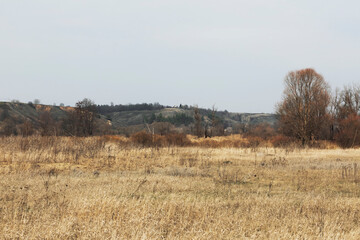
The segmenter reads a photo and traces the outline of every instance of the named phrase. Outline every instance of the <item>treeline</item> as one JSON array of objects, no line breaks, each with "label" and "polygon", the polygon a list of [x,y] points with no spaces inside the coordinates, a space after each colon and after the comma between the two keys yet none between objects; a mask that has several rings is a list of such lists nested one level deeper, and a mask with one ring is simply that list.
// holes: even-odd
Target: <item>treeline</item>
[{"label": "treeline", "polygon": [[194,118],[184,113],[177,113],[173,116],[164,117],[161,113],[157,115],[154,112],[149,118],[145,117],[144,118],[144,122],[147,123],[151,124],[155,122],[167,122],[172,124],[176,126],[180,126],[183,125],[187,126],[193,123],[194,122]]},{"label": "treeline", "polygon": [[[341,147],[348,148],[360,146],[360,85],[347,86],[332,93],[329,85],[321,75],[311,68],[289,72],[286,76],[284,82],[284,90],[281,101],[276,106],[277,122],[274,126],[264,123],[254,125],[243,123],[234,123],[234,120],[227,111],[219,112],[215,109],[201,109],[196,106],[179,105],[180,112],[165,116],[160,112],[145,116],[140,127],[125,126],[122,132],[112,126],[111,119],[101,118],[101,115],[109,116],[111,112],[155,110],[161,110],[167,107],[157,103],[153,104],[105,105],[96,105],[93,101],[86,99],[78,102],[75,107],[70,109],[64,118],[55,120],[49,112],[45,111],[40,113],[38,119],[32,118],[20,120],[12,118],[9,114],[9,109],[4,108],[0,114],[0,122],[2,126],[0,135],[19,135],[28,136],[34,134],[40,134],[44,136],[53,135],[80,136],[87,136],[113,134],[122,134],[129,136],[141,131],[151,134],[156,134],[163,136],[176,133],[191,134],[200,138],[210,138],[216,136],[239,134],[247,138],[257,139],[261,141],[272,141],[274,146],[295,143],[302,146],[317,146],[321,140],[335,143]],[[186,113],[180,111],[187,109]]]},{"label": "treeline", "polygon": [[329,85],[322,76],[312,69],[304,69],[291,72],[285,77],[285,87],[283,95],[283,100],[277,106],[277,113],[279,117],[279,132],[285,135],[299,140],[304,145],[310,145],[319,140],[328,140],[337,142],[341,147],[351,147],[360,146],[360,86],[355,84],[351,86],[345,86],[342,90],[338,89],[332,94]]},{"label": "treeline", "polygon": [[[255,137],[264,141],[271,139],[276,143],[286,144],[293,143],[303,146],[318,146],[321,141],[327,141],[335,143],[340,146],[345,148],[360,147],[360,84],[355,84],[338,89],[332,94],[330,86],[321,75],[314,70],[309,68],[290,72],[286,76],[284,82],[285,86],[281,102],[276,105],[276,112],[278,119],[277,124],[273,126],[264,123],[255,125],[243,124],[237,124],[230,129],[231,133],[240,133],[249,138]],[[210,114],[194,107],[194,128],[192,133],[199,137],[204,137],[219,136],[228,134],[226,125],[214,110]],[[204,116],[208,119],[206,122]]]},{"label": "treeline", "polygon": [[132,111],[139,111],[150,110],[148,111],[155,110],[160,110],[170,106],[164,106],[158,103],[149,103],[151,104],[145,103],[141,103],[143,104],[135,104],[121,105],[123,104],[115,105],[114,104],[108,105],[97,105],[97,109],[98,113],[103,114],[107,114],[115,112]]}]

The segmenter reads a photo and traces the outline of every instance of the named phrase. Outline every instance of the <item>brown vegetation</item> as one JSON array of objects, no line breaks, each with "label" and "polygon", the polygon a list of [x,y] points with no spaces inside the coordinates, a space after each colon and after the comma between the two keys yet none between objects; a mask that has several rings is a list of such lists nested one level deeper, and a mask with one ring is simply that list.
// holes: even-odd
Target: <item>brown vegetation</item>
[{"label": "brown vegetation", "polygon": [[172,133],[165,135],[163,135],[153,134],[142,131],[134,134],[130,137],[131,142],[136,146],[149,147],[155,147],[176,146],[188,146],[192,143],[190,141],[185,134],[177,133]]},{"label": "brown vegetation", "polygon": [[[84,138],[63,137],[10,137],[0,138],[0,220],[0,235],[5,239],[194,239],[357,239],[360,233],[358,199],[360,195],[358,165],[360,150],[326,150],[258,147],[254,148],[227,148],[171,147],[145,148],[134,145],[130,139],[118,136],[111,136]],[[191,142],[198,141],[199,146],[206,141],[233,142],[247,141],[239,136],[206,139],[190,138]]]},{"label": "brown vegetation", "polygon": [[347,118],[339,120],[339,131],[335,136],[336,141],[343,147],[347,148],[356,146],[360,145],[360,116],[354,114],[350,114]]},{"label": "brown vegetation", "polygon": [[353,86],[345,87],[341,92],[337,92],[334,98],[334,118],[337,128],[333,130],[335,131],[335,140],[343,147],[352,147],[360,145],[360,85],[355,85]]},{"label": "brown vegetation", "polygon": [[[165,107],[158,104],[115,105],[109,106],[105,105],[97,106],[90,100],[86,98],[76,103],[76,108],[59,108],[55,109],[49,106],[37,104],[2,103],[0,110],[0,136],[20,135],[25,136],[35,135],[48,136],[75,136],[80,137],[122,134],[130,138],[131,143],[144,147],[183,146],[226,147],[257,147],[261,146],[278,147],[296,146],[300,144],[304,147],[327,148],[327,146],[337,144],[345,149],[360,146],[360,86],[356,85],[344,87],[342,91],[338,90],[334,96],[331,95],[329,86],[322,76],[312,69],[303,69],[290,72],[285,78],[285,88],[282,101],[277,105],[277,112],[278,122],[274,122],[276,117],[264,121],[264,113],[251,119],[251,114],[233,114],[226,111],[218,112],[215,108],[209,109],[200,109],[196,106],[190,108],[191,114],[183,112],[182,106],[171,113]],[[115,109],[122,111],[133,109],[143,110],[162,109],[168,114],[163,116],[161,112],[129,113],[124,118],[134,118],[131,124],[123,118],[118,118],[119,113],[114,113]],[[240,141],[208,139],[204,142],[200,138],[209,138],[235,134],[240,134],[246,138]],[[197,136],[199,140],[190,140],[183,134],[191,134]],[[105,116],[96,114],[98,109],[109,114]],[[116,121],[112,121],[112,116],[115,116]]]},{"label": "brown vegetation", "polygon": [[202,123],[202,117],[197,106],[195,106],[194,109],[194,118],[195,122],[194,131],[194,135],[196,135],[198,137],[202,137],[204,134]]},{"label": "brown vegetation", "polygon": [[304,69],[302,70],[290,72],[285,78],[285,88],[282,102],[278,105],[277,110],[279,117],[279,124],[282,131],[285,135],[295,137],[301,140],[303,144],[308,143],[314,139],[322,139],[324,126],[330,128],[329,119],[329,115],[327,110],[330,103],[329,85],[325,81],[323,77],[312,69]]}]

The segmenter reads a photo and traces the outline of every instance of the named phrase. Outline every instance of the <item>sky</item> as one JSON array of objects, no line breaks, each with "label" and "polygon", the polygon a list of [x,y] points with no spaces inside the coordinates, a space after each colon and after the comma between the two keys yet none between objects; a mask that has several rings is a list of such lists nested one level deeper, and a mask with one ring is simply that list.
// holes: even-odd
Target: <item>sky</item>
[{"label": "sky", "polygon": [[281,101],[284,77],[290,71],[311,67],[321,74],[333,89],[360,82],[360,13],[360,2],[353,0],[342,1],[326,0],[217,0],[77,0],[0,0],[0,101],[9,101],[16,99],[25,102],[40,99],[41,103],[72,105],[86,97],[92,99],[96,104],[160,103],[165,105],[196,104],[201,107],[210,108],[214,105],[217,109],[235,112],[274,113],[276,103]]}]

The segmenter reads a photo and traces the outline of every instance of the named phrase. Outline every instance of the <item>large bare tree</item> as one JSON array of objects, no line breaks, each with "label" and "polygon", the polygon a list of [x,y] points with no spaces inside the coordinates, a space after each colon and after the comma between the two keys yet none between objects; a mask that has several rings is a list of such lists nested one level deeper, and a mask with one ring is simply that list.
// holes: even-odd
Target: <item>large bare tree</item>
[{"label": "large bare tree", "polygon": [[321,75],[317,73],[314,69],[309,68],[296,71],[289,72],[285,78],[285,89],[283,93],[283,97],[282,102],[277,105],[277,113],[279,116],[279,125],[284,134],[290,136],[295,137],[301,140],[303,144],[307,143],[314,138],[319,138],[324,127],[328,121],[328,108],[330,101],[329,88],[328,84]]}]

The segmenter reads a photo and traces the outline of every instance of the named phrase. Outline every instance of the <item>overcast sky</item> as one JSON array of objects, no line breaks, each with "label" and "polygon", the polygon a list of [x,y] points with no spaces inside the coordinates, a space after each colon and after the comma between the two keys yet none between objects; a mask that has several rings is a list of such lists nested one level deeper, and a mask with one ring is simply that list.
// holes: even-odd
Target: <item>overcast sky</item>
[{"label": "overcast sky", "polygon": [[208,108],[215,104],[218,109],[239,112],[274,112],[274,105],[280,101],[283,89],[283,80],[288,71],[311,67],[320,72],[333,88],[360,81],[360,2],[353,0],[341,1],[295,0],[130,0],[0,0],[0,100],[17,99],[24,102],[40,99],[42,103],[74,105],[76,101],[87,97],[99,104],[151,103],[156,102],[167,105],[194,104]]}]

